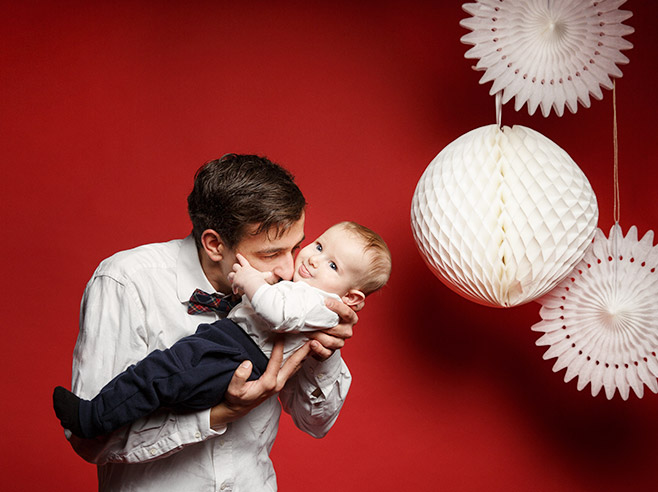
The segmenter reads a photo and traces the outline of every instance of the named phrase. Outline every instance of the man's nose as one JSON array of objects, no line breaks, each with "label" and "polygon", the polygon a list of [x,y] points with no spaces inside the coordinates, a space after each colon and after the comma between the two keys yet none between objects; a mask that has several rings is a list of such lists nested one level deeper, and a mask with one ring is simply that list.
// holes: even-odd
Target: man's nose
[{"label": "man's nose", "polygon": [[294,259],[292,254],[288,254],[281,257],[280,260],[272,270],[273,274],[280,279],[285,280],[291,280],[293,276],[294,270]]}]

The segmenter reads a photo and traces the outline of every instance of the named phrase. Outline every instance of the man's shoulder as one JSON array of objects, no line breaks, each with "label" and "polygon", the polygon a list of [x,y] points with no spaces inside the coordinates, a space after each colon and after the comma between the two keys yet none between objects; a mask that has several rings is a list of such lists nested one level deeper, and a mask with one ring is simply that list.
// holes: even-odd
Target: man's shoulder
[{"label": "man's shoulder", "polygon": [[166,242],[145,244],[134,248],[118,252],[102,261],[96,270],[94,276],[105,275],[116,277],[130,277],[142,271],[146,271],[156,269],[162,269],[175,268],[178,256],[183,240],[177,239]]}]

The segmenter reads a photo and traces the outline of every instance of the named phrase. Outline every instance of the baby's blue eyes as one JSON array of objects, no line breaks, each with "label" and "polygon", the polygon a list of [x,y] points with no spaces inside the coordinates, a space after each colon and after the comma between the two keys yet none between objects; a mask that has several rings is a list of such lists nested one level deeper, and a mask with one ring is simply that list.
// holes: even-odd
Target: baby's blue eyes
[{"label": "baby's blue eyes", "polygon": [[[335,271],[338,269],[336,263],[332,261],[330,261],[329,264],[330,268]],[[318,252],[322,252],[323,250],[323,248],[321,244],[320,243],[316,243],[315,247]]]}]

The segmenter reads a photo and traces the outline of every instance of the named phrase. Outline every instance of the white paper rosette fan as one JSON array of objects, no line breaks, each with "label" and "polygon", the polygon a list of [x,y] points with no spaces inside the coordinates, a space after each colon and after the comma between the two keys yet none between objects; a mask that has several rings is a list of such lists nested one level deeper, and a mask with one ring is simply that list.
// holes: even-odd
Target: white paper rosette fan
[{"label": "white paper rosette fan", "polygon": [[598,217],[598,209],[594,193],[586,177],[566,152],[546,137],[531,129],[521,126],[500,128],[496,125],[488,125],[471,131],[446,146],[428,166],[418,183],[412,200],[411,219],[413,234],[419,249],[431,270],[448,286],[465,297],[478,303],[496,307],[508,307],[531,301],[551,290],[573,267],[582,257],[594,234]]},{"label": "white paper rosette fan", "polygon": [[617,10],[626,0],[479,0],[475,3],[463,3],[463,9],[472,16],[461,21],[460,25],[473,31],[461,37],[461,42],[474,46],[465,53],[466,58],[479,58],[476,69],[485,71],[480,83],[493,82],[490,95],[503,91],[502,104],[515,97],[515,108],[517,112],[526,102],[531,116],[539,105],[544,116],[548,116],[552,107],[558,116],[562,116],[565,104],[575,114],[578,101],[586,107],[590,106],[590,94],[597,99],[602,99],[601,86],[612,90],[611,77],[619,78],[623,75],[617,65],[628,63],[628,58],[619,51],[632,48],[632,44],[621,37],[634,32],[632,28],[621,23],[633,15],[630,11]]},{"label": "white paper rosette fan", "polygon": [[599,228],[593,243],[575,269],[551,292],[539,300],[542,305],[540,313],[543,320],[533,326],[532,330],[544,333],[536,345],[549,346],[543,359],[558,358],[552,369],[556,372],[566,367],[565,382],[578,377],[577,389],[581,390],[590,383],[592,395],[596,396],[603,386],[607,398],[611,399],[617,389],[624,400],[628,399],[630,387],[640,399],[646,384],[654,393],[658,392],[658,359],[658,271],[658,246],[653,246],[653,231],[649,231],[639,242],[636,227],[631,227],[625,238],[619,225],[614,225],[608,239]]}]

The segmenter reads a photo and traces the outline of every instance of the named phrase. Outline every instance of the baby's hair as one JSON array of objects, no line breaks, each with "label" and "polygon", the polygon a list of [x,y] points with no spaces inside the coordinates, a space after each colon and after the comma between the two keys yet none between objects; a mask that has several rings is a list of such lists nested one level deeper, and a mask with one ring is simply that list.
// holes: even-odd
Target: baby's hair
[{"label": "baby's hair", "polygon": [[391,274],[392,262],[390,251],[383,239],[376,233],[370,229],[350,220],[336,224],[351,232],[364,241],[364,251],[371,261],[366,273],[361,281],[359,288],[366,296],[382,288],[387,282]]}]

